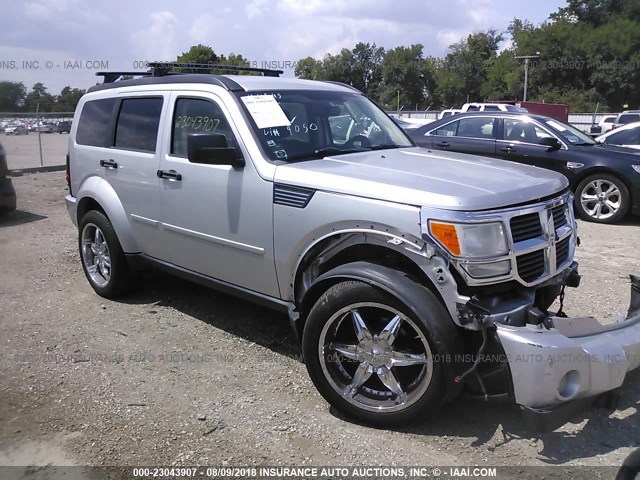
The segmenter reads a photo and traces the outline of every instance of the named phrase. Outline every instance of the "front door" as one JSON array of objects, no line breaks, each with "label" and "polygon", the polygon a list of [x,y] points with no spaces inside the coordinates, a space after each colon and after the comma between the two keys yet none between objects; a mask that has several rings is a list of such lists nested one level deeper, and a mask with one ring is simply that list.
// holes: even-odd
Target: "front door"
[{"label": "front door", "polygon": [[539,143],[542,139],[548,137],[558,138],[527,117],[515,117],[513,118],[504,118],[501,133],[501,139],[497,140],[496,153],[497,157],[507,160],[553,170],[568,176],[566,148],[555,150]]},{"label": "front door", "polygon": [[[239,138],[236,128],[229,120],[228,112],[219,98],[212,94],[200,93],[192,95],[171,95],[171,131],[161,162],[159,175],[163,176],[161,187],[163,233],[166,249],[162,259],[183,268],[264,294],[279,297],[279,289],[276,279],[273,249],[273,182],[260,177]],[[224,133],[230,146],[239,147],[247,163],[242,169],[228,165],[215,165],[191,163],[187,157],[187,136],[191,133]]]}]

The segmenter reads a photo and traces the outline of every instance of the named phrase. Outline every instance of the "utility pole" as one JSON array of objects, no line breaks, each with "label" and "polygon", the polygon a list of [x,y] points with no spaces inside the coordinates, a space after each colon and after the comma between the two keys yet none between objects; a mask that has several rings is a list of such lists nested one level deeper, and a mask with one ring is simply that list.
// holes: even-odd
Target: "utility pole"
[{"label": "utility pole", "polygon": [[37,104],[36,113],[36,125],[38,136],[39,149],[40,157],[40,166],[43,167],[43,157],[42,153],[41,134],[40,124],[39,107],[39,103]]},{"label": "utility pole", "polygon": [[540,58],[540,53],[538,50],[535,55],[531,55],[517,56],[514,58],[519,59],[524,59],[524,88],[523,101],[525,102],[527,101],[528,85],[528,71],[529,61],[532,59]]}]

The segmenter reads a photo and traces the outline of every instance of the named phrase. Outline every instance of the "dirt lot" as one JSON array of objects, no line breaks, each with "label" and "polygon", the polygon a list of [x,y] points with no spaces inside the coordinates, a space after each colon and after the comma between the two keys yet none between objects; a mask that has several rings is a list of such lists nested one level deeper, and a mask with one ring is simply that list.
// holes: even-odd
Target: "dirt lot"
[{"label": "dirt lot", "polygon": [[[551,434],[535,435],[522,428],[516,407],[461,399],[448,406],[432,420],[394,431],[377,430],[350,423],[334,415],[310,383],[286,317],[166,275],[156,274],[144,276],[136,293],[117,303],[95,296],[82,272],[76,250],[76,233],[64,208],[65,189],[62,172],[21,176],[14,179],[20,210],[0,223],[0,465],[48,464],[85,465],[518,465],[616,465],[639,444],[640,375],[632,373],[622,391],[622,406],[610,416],[596,408]],[[578,291],[568,291],[566,311],[571,315],[594,314],[602,318],[625,313],[629,301],[628,272],[640,272],[637,241],[640,224],[636,219],[615,227],[580,223],[582,245],[578,253],[584,283]]]}]

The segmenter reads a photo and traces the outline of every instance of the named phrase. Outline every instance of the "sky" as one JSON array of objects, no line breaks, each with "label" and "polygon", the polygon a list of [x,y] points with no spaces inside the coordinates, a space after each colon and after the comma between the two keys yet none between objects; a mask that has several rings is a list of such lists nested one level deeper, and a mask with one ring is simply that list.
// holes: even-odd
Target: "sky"
[{"label": "sky", "polygon": [[360,40],[388,48],[419,43],[423,45],[425,55],[444,56],[449,45],[465,38],[468,34],[493,28],[503,32],[515,17],[538,24],[567,3],[562,0],[515,1],[511,0],[447,0],[438,2],[421,0],[241,0],[233,2],[216,0],[109,0],[102,2],[86,0],[0,0],[3,21],[0,30],[0,80],[23,81],[28,91],[35,82],[43,82],[50,93],[58,94],[63,87],[86,88],[100,80],[94,74],[101,70],[142,71],[146,62],[172,60],[195,44],[209,45],[219,54],[240,53],[256,66],[273,66],[286,71],[284,76],[293,76],[294,61],[310,56],[320,59],[327,53],[336,54],[343,48],[352,49]]}]

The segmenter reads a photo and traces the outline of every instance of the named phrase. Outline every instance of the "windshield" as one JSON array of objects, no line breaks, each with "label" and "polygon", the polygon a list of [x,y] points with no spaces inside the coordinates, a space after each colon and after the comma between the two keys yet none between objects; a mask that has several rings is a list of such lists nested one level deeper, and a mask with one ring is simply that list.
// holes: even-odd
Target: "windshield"
[{"label": "windshield", "polygon": [[256,135],[270,160],[294,161],[355,152],[391,148],[412,147],[413,143],[398,125],[373,103],[363,95],[353,92],[329,91],[310,91],[293,90],[259,93],[238,93],[242,108],[246,111]]},{"label": "windshield", "polygon": [[592,138],[574,127],[552,119],[547,119],[544,123],[551,128],[567,142],[574,145],[595,145],[596,143]]}]

